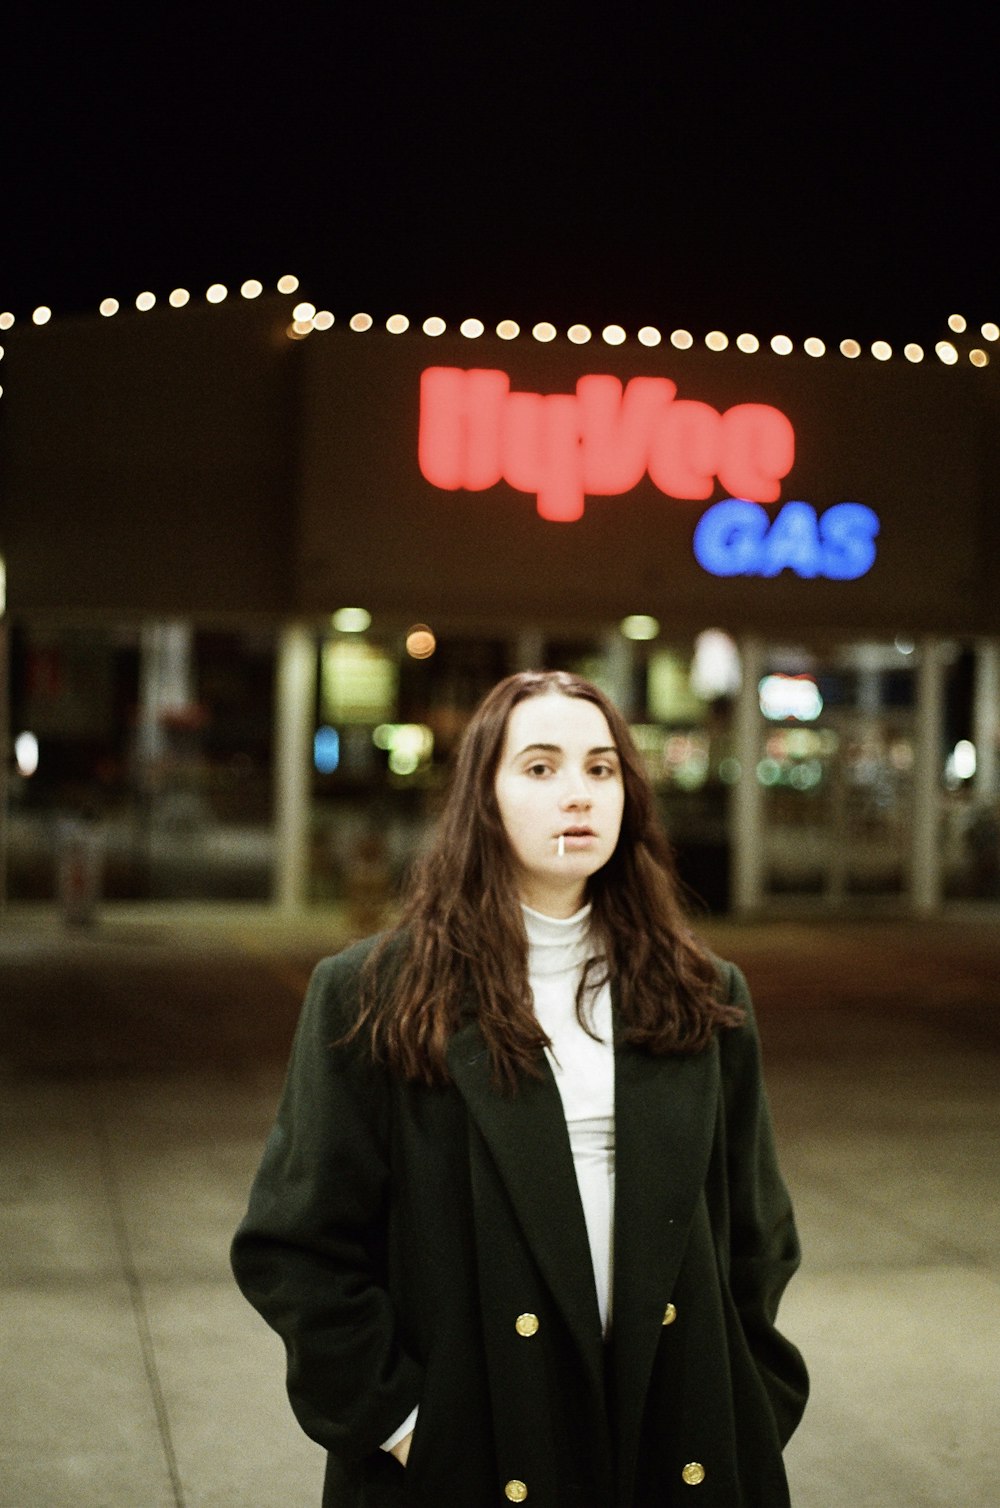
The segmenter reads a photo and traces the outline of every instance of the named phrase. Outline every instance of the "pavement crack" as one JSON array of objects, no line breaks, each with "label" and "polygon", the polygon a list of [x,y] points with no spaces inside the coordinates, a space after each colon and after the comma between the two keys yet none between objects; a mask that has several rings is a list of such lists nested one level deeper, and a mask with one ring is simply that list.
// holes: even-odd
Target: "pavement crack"
[{"label": "pavement crack", "polygon": [[131,1242],[108,1129],[96,1103],[92,1105],[93,1128],[97,1147],[102,1184],[107,1202],[113,1236],[127,1288],[138,1337],[143,1364],[172,1491],[175,1508],[187,1508],[169,1417],[158,1368],[145,1297]]}]

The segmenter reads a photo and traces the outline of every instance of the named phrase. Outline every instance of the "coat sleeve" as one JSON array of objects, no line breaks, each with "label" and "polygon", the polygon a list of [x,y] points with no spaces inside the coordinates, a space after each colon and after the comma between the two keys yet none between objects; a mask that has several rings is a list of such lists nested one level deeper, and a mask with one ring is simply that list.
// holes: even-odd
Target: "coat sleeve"
[{"label": "coat sleeve", "polygon": [[729,1201],[729,1265],[730,1287],[747,1343],[772,1405],[782,1446],[787,1442],[799,1422],[808,1396],[808,1376],[799,1352],[775,1327],[780,1297],[800,1263],[800,1249],[790,1198],[779,1169],[771,1119],[763,1082],[759,1039],[748,988],[740,970],[730,964],[728,1000],[746,1010],[745,1024],[721,1034],[722,1068],[726,1115],[727,1177]]},{"label": "coat sleeve", "polygon": [[420,1400],[422,1369],[402,1350],[384,1272],[389,1185],[388,1082],[361,1045],[335,1046],[356,1010],[360,949],[321,962],[312,978],[296,1034],[283,1098],[232,1249],[233,1270],[243,1293],[286,1344],[288,1396],[300,1425],[315,1441],[346,1459],[358,1459],[376,1450]]}]

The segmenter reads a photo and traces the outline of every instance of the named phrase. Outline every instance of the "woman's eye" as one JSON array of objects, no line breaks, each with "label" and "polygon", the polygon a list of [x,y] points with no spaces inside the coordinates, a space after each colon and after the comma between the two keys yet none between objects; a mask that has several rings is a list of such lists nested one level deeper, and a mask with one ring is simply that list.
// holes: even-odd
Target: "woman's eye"
[{"label": "woman's eye", "polygon": [[543,763],[535,763],[527,767],[527,774],[538,777],[546,776],[549,772],[549,766]]},{"label": "woman's eye", "polygon": [[616,767],[609,763],[603,762],[591,767],[591,774],[598,778],[607,778],[616,774]]}]

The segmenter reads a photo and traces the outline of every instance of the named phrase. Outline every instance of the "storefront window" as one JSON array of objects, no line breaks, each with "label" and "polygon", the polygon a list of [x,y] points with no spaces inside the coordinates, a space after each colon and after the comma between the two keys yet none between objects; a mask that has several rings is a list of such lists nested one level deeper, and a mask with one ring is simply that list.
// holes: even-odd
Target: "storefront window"
[{"label": "storefront window", "polygon": [[18,760],[11,779],[8,887],[12,900],[51,899],[56,893],[62,847],[82,844],[98,864],[100,895],[110,899],[266,899],[271,889],[271,761],[274,645],[271,632],[198,629],[183,621],[96,628],[28,627],[16,632],[12,648],[11,721],[21,748],[35,750],[30,766]]},{"label": "storefront window", "polygon": [[759,692],[762,726],[757,778],[764,788],[765,886],[770,896],[820,895],[833,904],[850,896],[899,897],[907,887],[912,820],[914,747],[913,711],[915,690],[910,647],[862,643],[836,646],[823,654],[794,647],[771,647]]}]

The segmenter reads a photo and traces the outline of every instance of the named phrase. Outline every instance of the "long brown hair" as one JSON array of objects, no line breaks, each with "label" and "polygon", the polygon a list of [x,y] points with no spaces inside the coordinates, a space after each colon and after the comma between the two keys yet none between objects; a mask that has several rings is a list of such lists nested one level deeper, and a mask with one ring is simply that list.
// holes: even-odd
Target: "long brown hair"
[{"label": "long brown hair", "polygon": [[623,716],[597,686],[562,671],[528,671],[509,676],[490,691],[473,714],[460,747],[448,798],[430,846],[412,869],[399,923],[370,954],[362,978],[362,1009],[350,1036],[370,1029],[373,1054],[411,1079],[431,1084],[447,1081],[446,1046],[468,1010],[474,1011],[487,1046],[497,1082],[513,1090],[522,1074],[538,1075],[538,1050],[549,1042],[534,1015],[528,977],[528,945],[516,884],[513,854],[496,802],[495,781],[511,710],[525,698],[554,693],[591,702],[604,714],[618,752],[625,789],[620,838],[609,860],[587,882],[596,952],[580,983],[576,1009],[584,1027],[584,995],[608,976],[615,989],[624,1039],[655,1054],[696,1052],[706,1046],[716,1027],[738,1025],[743,1013],[719,1000],[717,969],[684,920],[670,848],[658,817],[654,795]]}]

